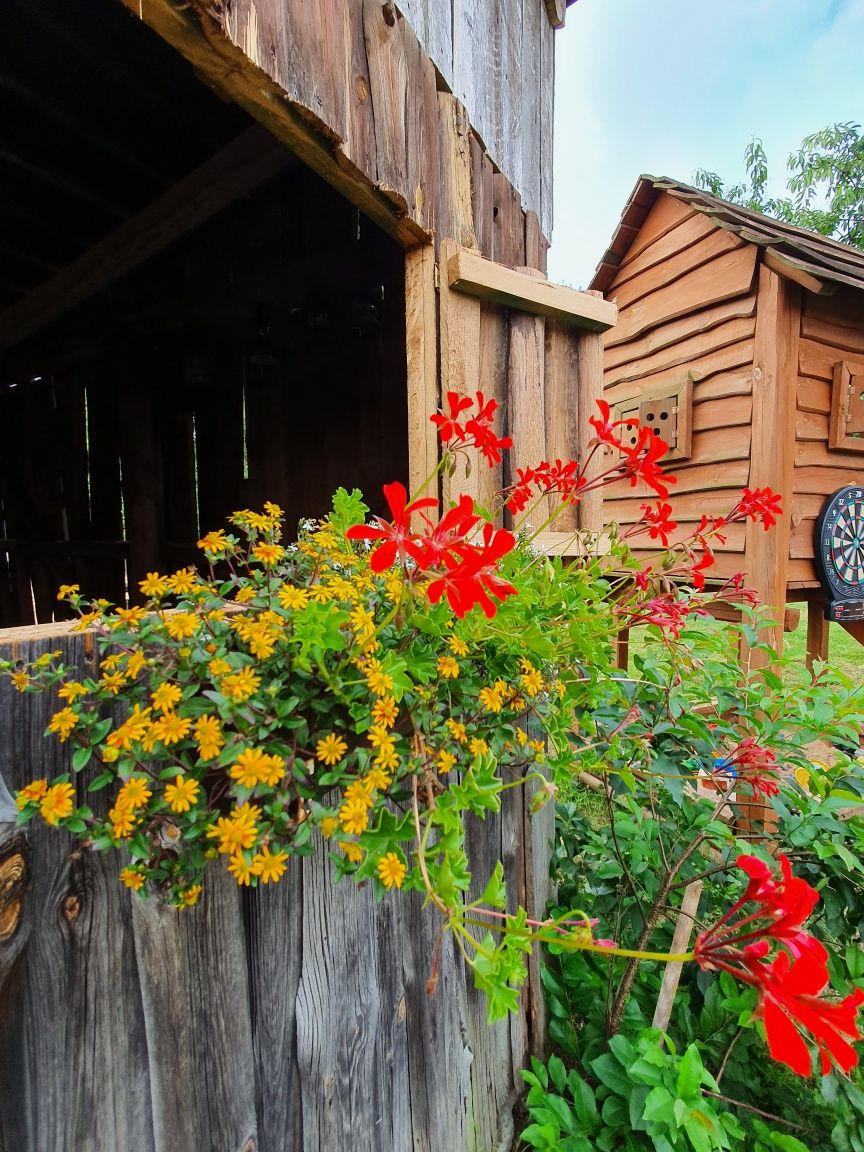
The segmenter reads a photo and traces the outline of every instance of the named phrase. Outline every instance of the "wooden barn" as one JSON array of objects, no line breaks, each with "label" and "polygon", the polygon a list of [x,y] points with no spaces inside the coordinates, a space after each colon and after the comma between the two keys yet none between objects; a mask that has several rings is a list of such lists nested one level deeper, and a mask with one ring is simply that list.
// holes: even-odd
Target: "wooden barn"
[{"label": "wooden barn", "polygon": [[[57,648],[81,670],[94,668],[91,638],[63,630],[55,589],[64,581],[119,604],[135,599],[140,577],[197,561],[196,541],[232,510],[277,500],[292,520],[324,513],[335,485],[359,486],[374,505],[384,481],[421,482],[438,460],[431,412],[449,387],[494,396],[519,446],[518,464],[579,453],[601,385],[601,332],[615,323],[615,308],[597,296],[547,283],[543,269],[552,225],[552,121],[555,28],[564,24],[565,0],[320,0],[13,0],[4,6],[0,83],[4,107],[0,175],[0,653],[27,660]],[[0,1144],[1,1152],[287,1152],[508,1149],[514,1144],[524,1062],[545,1043],[538,961],[533,964],[519,1015],[492,1028],[448,936],[436,998],[425,993],[439,926],[417,896],[375,905],[370,892],[334,884],[325,854],[299,862],[278,889],[240,892],[229,878],[214,876],[199,907],[185,919],[118,886],[117,861],[80,853],[43,826],[22,837],[6,790],[69,770],[68,749],[43,739],[50,701],[18,696],[6,682],[0,688]],[[550,828],[513,789],[503,812],[472,831],[483,860],[504,860],[509,889],[539,912],[547,894]],[[467,479],[480,499],[509,478],[501,471]],[[581,523],[599,526],[598,502],[580,508]]]},{"label": "wooden barn", "polygon": [[[735,503],[739,489],[770,487],[783,495],[784,517],[771,533],[751,524],[730,526],[714,570],[721,577],[740,570],[781,621],[788,601],[807,601],[809,653],[824,656],[828,648],[825,597],[814,561],[814,534],[818,516],[832,493],[844,486],[864,484],[864,252],[780,222],[672,180],[642,176],[590,284],[619,305],[619,323],[604,336],[604,394],[620,418],[631,416],[650,422],[670,446],[669,465],[677,480],[670,497],[681,538],[706,514],[721,514]],[[633,523],[651,491],[622,484],[605,492],[604,520]],[[864,640],[861,623],[848,623],[847,628]],[[773,642],[782,645],[782,630],[777,627]]]}]

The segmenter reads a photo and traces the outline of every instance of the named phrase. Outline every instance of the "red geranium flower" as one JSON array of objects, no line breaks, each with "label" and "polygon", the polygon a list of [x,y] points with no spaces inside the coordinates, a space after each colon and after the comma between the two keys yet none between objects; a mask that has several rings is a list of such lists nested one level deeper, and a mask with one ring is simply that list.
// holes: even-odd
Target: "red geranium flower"
[{"label": "red geranium flower", "polygon": [[399,481],[383,486],[383,491],[389,505],[392,517],[392,523],[376,516],[377,526],[358,525],[348,529],[345,536],[351,540],[379,540],[384,541],[374,552],[370,560],[370,566],[374,572],[380,572],[392,566],[398,555],[402,564],[410,556],[422,569],[428,565],[429,556],[421,538],[412,532],[410,524],[412,513],[424,508],[437,506],[437,500],[431,497],[424,498],[408,503],[406,489]]},{"label": "red geranium flower", "polygon": [[726,519],[730,521],[735,520],[748,519],[761,522],[765,531],[775,524],[778,516],[782,515],[781,496],[773,491],[768,487],[762,489],[753,489],[745,488],[739,502]]},{"label": "red geranium flower", "polygon": [[668,450],[668,445],[648,427],[640,427],[635,446],[620,445],[624,458],[620,466],[624,476],[629,476],[631,485],[635,487],[640,480],[653,489],[663,500],[669,496],[669,485],[676,482],[676,478],[663,472],[657,462]]},{"label": "red geranium flower", "polygon": [[464,425],[459,421],[460,414],[472,406],[472,400],[454,391],[447,391],[447,403],[449,410],[449,416],[441,413],[435,413],[429,419],[438,427],[440,439],[445,443],[455,437],[460,440],[464,439],[465,433]]},{"label": "red geranium flower", "polygon": [[460,546],[461,559],[457,559],[452,552],[445,554],[444,561],[448,571],[430,583],[427,594],[432,603],[437,603],[445,593],[453,612],[461,619],[476,605],[480,606],[487,617],[493,617],[498,608],[491,596],[501,601],[518,592],[513,585],[499,576],[496,570],[496,563],[515,547],[515,536],[506,529],[496,529],[488,522],[484,527],[483,543],[481,547],[465,543]]},{"label": "red geranium flower", "polygon": [[[455,442],[455,446],[460,448],[477,447],[487,460],[490,467],[500,462],[502,450],[512,447],[511,437],[498,437],[491,428],[498,405],[494,399],[486,399],[481,391],[475,392],[475,401],[454,391],[448,391],[447,396],[448,414],[436,413],[429,418],[439,429],[439,434],[443,443]],[[475,414],[463,422],[459,419],[463,412],[467,412],[476,403],[478,409]]]}]

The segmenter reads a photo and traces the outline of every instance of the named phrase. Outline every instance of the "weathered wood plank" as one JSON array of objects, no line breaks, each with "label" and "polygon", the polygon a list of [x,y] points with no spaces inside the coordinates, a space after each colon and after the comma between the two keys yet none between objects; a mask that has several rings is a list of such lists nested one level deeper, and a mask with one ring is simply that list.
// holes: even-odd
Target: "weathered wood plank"
[{"label": "weathered wood plank", "polygon": [[677,255],[708,236],[717,229],[717,225],[709,218],[700,213],[693,212],[656,241],[643,249],[636,256],[630,257],[630,253],[616,275],[610,290],[623,285],[635,276],[664,262]]},{"label": "weathered wood plank", "polygon": [[[485,396],[496,401],[498,405],[497,416],[497,426],[504,435],[508,412],[507,398],[509,324],[506,312],[495,304],[480,302],[480,338],[478,383]],[[484,459],[478,459],[477,467],[481,474],[479,478],[479,493],[481,501],[488,508],[496,493],[503,489],[508,471],[508,462],[505,457],[501,463],[490,467]]]},{"label": "weathered wood plank", "polygon": [[805,377],[799,377],[797,397],[797,406],[800,411],[807,412],[829,414],[831,407],[831,385],[826,382]]},{"label": "weathered wood plank", "polygon": [[712,229],[698,242],[627,280],[622,285],[614,282],[607,291],[609,297],[617,301],[619,308],[623,309],[661,288],[665,288],[713,260],[742,249],[745,243],[736,236],[722,229]]},{"label": "weathered wood plank", "polygon": [[756,299],[755,294],[725,302],[712,308],[687,314],[674,321],[654,329],[646,335],[631,343],[606,348],[604,352],[604,364],[607,369],[635,361],[659,352],[664,349],[677,346],[680,341],[705,333],[733,319],[755,315]]},{"label": "weathered wood plank", "polygon": [[812,377],[833,382],[834,364],[841,360],[847,361],[853,374],[864,374],[864,356],[855,358],[819,341],[801,338],[799,346],[799,371],[801,376]]},{"label": "weathered wood plank", "polygon": [[521,161],[521,179],[518,186],[524,207],[537,211],[541,202],[541,145],[543,100],[542,95],[543,84],[548,80],[541,73],[542,39],[552,34],[541,5],[534,0],[522,0],[521,70],[519,87],[522,106],[520,131]]},{"label": "weathered wood plank", "polygon": [[[604,380],[604,398],[611,403],[630,398],[661,384],[671,383],[688,376],[697,383],[720,373],[727,374],[733,369],[752,364],[755,341],[751,339],[732,344],[671,370],[665,370],[643,377],[637,381],[628,381],[607,386]],[[739,387],[744,387],[743,380],[744,374],[736,374]],[[735,386],[727,379],[724,385]]]},{"label": "weathered wood plank", "polygon": [[553,177],[554,131],[555,47],[554,29],[543,27],[541,32],[540,81],[540,136],[539,147],[540,183],[540,208],[528,202],[527,207],[538,212],[541,231],[547,239],[551,239],[553,228]]},{"label": "weathered wood plank", "polygon": [[437,208],[438,239],[451,238],[458,244],[471,248],[475,246],[471,185],[470,127],[464,107],[451,95],[438,92],[440,177]]},{"label": "weathered wood plank", "polygon": [[694,383],[693,396],[694,409],[698,404],[711,400],[734,396],[747,396],[752,390],[752,367],[748,366],[742,370],[722,372],[716,373]]},{"label": "weathered wood plank", "polygon": [[[511,311],[510,323],[507,380],[507,426],[514,443],[511,453],[512,469],[533,467],[547,458],[544,376],[545,343],[544,336],[544,320],[540,317]],[[549,512],[549,500],[543,496],[537,502],[533,515],[535,529],[545,520]],[[545,281],[538,279],[536,284],[545,286]],[[531,280],[529,276],[522,274],[522,279]],[[536,272],[537,278],[543,274]]]},{"label": "weathered wood plank", "polygon": [[659,240],[674,228],[696,214],[693,208],[667,193],[663,192],[658,197],[621,263],[621,270],[634,261],[652,244]]},{"label": "weathered wood plank", "polygon": [[692,422],[692,431],[701,432],[711,429],[726,428],[738,425],[749,425],[752,415],[752,399],[748,396],[711,400],[694,406]]},{"label": "weathered wood plank", "polygon": [[[439,294],[441,391],[444,398],[449,390],[471,397],[481,386],[480,372],[481,342],[481,301],[451,290],[443,283]],[[461,494],[470,495],[482,505],[490,493],[481,491],[485,476],[485,466],[472,452],[467,462],[464,454],[456,456],[456,471],[452,476],[446,475],[443,479],[443,492],[445,508]],[[446,239],[441,244],[441,261],[444,266],[457,247],[452,240]]]},{"label": "weathered wood plank", "polygon": [[749,292],[751,288],[756,263],[757,249],[752,245],[746,245],[719,257],[683,275],[673,283],[662,287],[632,304],[620,316],[615,332],[606,341],[607,347],[632,340],[650,328],[688,313]]},{"label": "weathered wood plank", "polygon": [[730,320],[688,338],[683,338],[674,345],[670,345],[655,353],[611,367],[606,367],[605,381],[608,386],[630,380],[639,380],[656,373],[690,363],[714,351],[751,338],[755,330],[755,320],[752,315]]},{"label": "weathered wood plank", "polygon": [[438,463],[438,448],[436,430],[429,418],[439,406],[437,354],[438,344],[437,333],[434,247],[427,245],[406,254],[406,351],[407,363],[409,483],[411,493],[416,493]]},{"label": "weathered wood plank", "polygon": [[[550,460],[586,459],[585,455],[580,453],[577,432],[587,420],[586,412],[580,410],[581,385],[578,340],[565,326],[550,319],[545,326],[544,388],[546,451]],[[553,522],[554,530],[563,531],[574,530],[580,525],[576,505],[566,505]]]}]

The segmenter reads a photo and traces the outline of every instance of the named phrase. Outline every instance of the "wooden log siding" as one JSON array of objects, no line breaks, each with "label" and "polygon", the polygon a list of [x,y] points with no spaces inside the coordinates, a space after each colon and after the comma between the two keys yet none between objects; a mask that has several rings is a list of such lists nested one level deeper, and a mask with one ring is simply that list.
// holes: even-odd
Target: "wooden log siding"
[{"label": "wooden log siding", "polygon": [[[801,313],[796,402],[792,508],[791,515],[790,557],[803,565],[813,559],[815,523],[827,495],[845,484],[864,484],[864,455],[830,449],[828,445],[829,416],[833,389],[834,365],[839,361],[847,361],[864,373],[864,332],[860,293],[842,290],[823,298],[804,291]],[[799,587],[816,587],[820,585],[813,564]]]},{"label": "wooden log siding", "polygon": [[[542,1044],[543,1027],[538,962],[533,960],[518,1017],[487,1026],[485,1002],[474,990],[448,935],[443,942],[437,992],[426,993],[441,921],[417,894],[392,894],[376,905],[370,890],[334,880],[326,851],[293,863],[280,885],[242,893],[217,862],[210,866],[200,907],[181,913],[131,894],[117,880],[124,853],[80,853],[71,838],[36,821],[24,834],[10,823],[11,800],[0,786],[0,927],[0,1151],[5,1152],[202,1152],[325,1152],[350,1148],[359,1152],[476,1152],[514,1147],[520,1069]],[[520,789],[506,792],[501,815],[470,824],[478,896],[495,861],[502,858],[509,892],[535,915],[545,904],[552,833],[551,807],[532,817]],[[5,679],[0,685],[0,778],[12,792],[34,778],[69,772],[69,748],[42,736],[56,703],[50,696],[19,695]],[[12,641],[0,633],[0,653],[27,661],[57,648],[81,675],[95,673],[90,637],[47,629],[40,639]],[[95,793],[86,802],[108,804],[106,793]],[[87,795],[78,776],[79,802]]]}]

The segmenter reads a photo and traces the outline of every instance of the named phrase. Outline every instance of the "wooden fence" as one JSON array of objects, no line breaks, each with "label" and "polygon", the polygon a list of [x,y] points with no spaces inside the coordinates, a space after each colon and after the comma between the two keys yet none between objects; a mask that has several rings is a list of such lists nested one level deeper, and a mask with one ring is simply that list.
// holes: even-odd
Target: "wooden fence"
[{"label": "wooden fence", "polygon": [[[489,1152],[514,1147],[521,1067],[541,1045],[544,1028],[538,961],[534,956],[519,1013],[492,1026],[449,937],[444,938],[437,991],[426,991],[441,920],[417,895],[392,894],[376,905],[370,890],[335,882],[326,853],[293,862],[281,884],[243,892],[217,863],[211,866],[200,906],[181,913],[124,890],[117,878],[123,855],[80,852],[70,837],[37,822],[16,830],[10,792],[34,778],[68,771],[68,748],[43,735],[56,701],[45,695],[19,694],[4,680],[0,693],[0,1152],[410,1152]],[[470,828],[476,874],[481,888],[496,859],[503,859],[510,898],[535,911],[545,904],[552,829],[551,808],[531,817],[523,789],[507,790],[502,813]],[[49,628],[0,632],[0,655],[28,660],[57,649],[85,675],[96,659],[85,635],[44,636]]]}]

